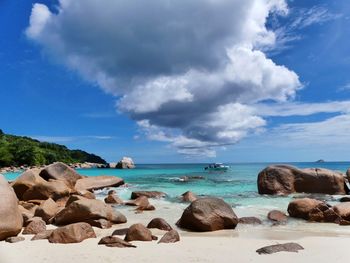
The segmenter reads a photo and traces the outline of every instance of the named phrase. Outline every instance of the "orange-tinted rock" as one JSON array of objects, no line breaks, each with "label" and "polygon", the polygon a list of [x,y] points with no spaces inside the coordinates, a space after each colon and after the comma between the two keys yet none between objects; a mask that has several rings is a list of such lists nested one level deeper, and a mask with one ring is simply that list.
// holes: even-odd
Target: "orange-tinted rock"
[{"label": "orange-tinted rock", "polygon": [[314,199],[307,198],[303,198],[301,199],[297,199],[290,202],[288,206],[288,212],[291,217],[300,218],[307,220],[309,219],[309,214],[311,210],[318,206],[318,205],[323,203],[324,202]]},{"label": "orange-tinted rock", "polygon": [[285,213],[282,212],[278,210],[273,210],[269,212],[267,216],[269,220],[270,220],[276,223],[281,224],[286,223],[288,219]]},{"label": "orange-tinted rock", "polygon": [[48,223],[50,219],[54,217],[59,210],[59,206],[50,198],[46,200],[36,209],[34,216],[40,217],[47,223]]},{"label": "orange-tinted rock", "polygon": [[45,200],[49,198],[52,198],[53,200],[57,200],[61,198],[69,195],[71,191],[69,187],[62,181],[56,180],[52,180],[48,182],[44,180],[43,181],[38,183],[34,185],[23,194],[23,200],[31,200],[35,199],[40,200]]},{"label": "orange-tinted rock", "polygon": [[81,191],[88,190],[88,191],[102,189],[108,187],[116,187],[124,184],[124,182],[121,178],[113,176],[97,176],[95,177],[88,177],[77,180],[76,185],[75,183],[75,188],[77,191]]},{"label": "orange-tinted rock", "polygon": [[40,172],[40,176],[46,180],[47,182],[51,179],[58,180],[65,182],[70,188],[74,188],[76,181],[82,178],[84,178],[76,172],[76,171],[65,164],[60,162],[56,162],[47,166]]},{"label": "orange-tinted rock", "polygon": [[333,194],[346,194],[345,183],[345,176],[341,173],[321,168],[299,169],[295,167],[286,165],[272,165],[274,166],[269,166],[260,172],[258,176],[258,190],[260,194],[268,194],[272,195],[279,194],[284,195],[294,193],[312,193]]},{"label": "orange-tinted rock", "polygon": [[126,234],[125,239],[127,241],[152,241],[152,234],[150,230],[143,225],[141,224],[135,224],[131,226],[130,226]]},{"label": "orange-tinted rock", "polygon": [[32,237],[31,241],[39,240],[48,239],[50,235],[51,235],[54,230],[52,229],[50,230],[46,230],[39,233]]},{"label": "orange-tinted rock", "polygon": [[101,245],[105,245],[109,247],[116,247],[123,248],[132,247],[134,248],[137,247],[128,242],[115,236],[106,236],[101,239],[98,244]]},{"label": "orange-tinted rock", "polygon": [[8,183],[6,179],[0,174],[0,241],[5,239],[9,237],[16,236],[22,229],[23,222],[23,218],[21,213],[18,207],[18,200],[16,195],[12,187]]},{"label": "orange-tinted rock", "polygon": [[170,230],[169,232],[165,233],[163,237],[160,239],[158,243],[174,243],[180,241],[180,237],[177,231],[175,230]]},{"label": "orange-tinted rock", "polygon": [[96,235],[92,227],[87,223],[74,223],[76,224],[71,224],[66,226],[60,227],[52,231],[52,232],[48,239],[50,243],[64,243],[62,244],[71,243],[79,243],[86,239],[91,238],[96,238]]},{"label": "orange-tinted rock", "polygon": [[22,233],[23,235],[28,234],[34,235],[44,231],[46,230],[46,223],[39,217],[35,217],[31,219],[28,224],[24,229]]},{"label": "orange-tinted rock", "polygon": [[193,193],[189,191],[186,192],[181,195],[181,198],[183,202],[192,202],[198,199],[198,197]]},{"label": "orange-tinted rock", "polygon": [[63,225],[78,222],[87,222],[90,220],[105,219],[113,223],[125,223],[127,218],[119,212],[115,211],[111,206],[106,204],[102,201],[93,199],[85,199],[83,200],[78,200],[73,202],[66,207],[57,214],[54,219],[55,224],[59,225]]},{"label": "orange-tinted rock", "polygon": [[156,228],[162,230],[168,231],[172,230],[172,227],[162,218],[155,218],[151,220],[147,226],[147,228]]},{"label": "orange-tinted rock", "polygon": [[190,204],[184,211],[180,219],[177,223],[179,227],[195,231],[203,232],[204,231],[214,231],[224,229],[234,229],[238,223],[238,219],[231,206],[225,202],[221,199],[217,198],[200,198]]},{"label": "orange-tinted rock", "polygon": [[112,204],[122,204],[124,203],[123,200],[122,200],[117,196],[115,195],[117,194],[108,194],[108,196],[104,199],[105,203]]}]

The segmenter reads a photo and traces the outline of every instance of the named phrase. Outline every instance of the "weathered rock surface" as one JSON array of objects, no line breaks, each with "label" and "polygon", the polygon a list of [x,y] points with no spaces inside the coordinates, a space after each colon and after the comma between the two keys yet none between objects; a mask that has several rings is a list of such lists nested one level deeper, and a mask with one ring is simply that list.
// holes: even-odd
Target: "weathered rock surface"
[{"label": "weathered rock surface", "polygon": [[23,196],[25,192],[35,185],[39,183],[45,183],[45,181],[41,176],[40,178],[39,174],[41,170],[39,169],[30,169],[21,174],[17,179],[10,184],[13,188],[19,200],[23,200]]},{"label": "weathered rock surface", "polygon": [[16,236],[12,237],[9,237],[5,239],[6,242],[11,243],[15,243],[20,242],[25,240],[26,239],[22,236]]},{"label": "weathered rock surface", "polygon": [[287,243],[283,244],[280,244],[268,246],[261,248],[255,251],[259,254],[271,254],[279,252],[297,252],[304,249],[302,246],[296,243]]},{"label": "weathered rock surface", "polygon": [[133,158],[128,157],[124,157],[112,168],[121,169],[131,169],[135,168],[135,165],[132,159]]},{"label": "weathered rock surface", "polygon": [[278,210],[273,210],[269,212],[267,216],[269,220],[273,221],[273,222],[278,224],[282,224],[286,223],[288,219],[285,213],[282,212]]},{"label": "weathered rock surface", "polygon": [[141,224],[134,224],[130,226],[126,234],[125,239],[127,241],[152,241],[152,234],[150,230],[143,225]]},{"label": "weathered rock surface", "polygon": [[333,205],[333,210],[342,218],[345,220],[350,221],[350,203],[348,202],[343,202],[345,203],[340,203],[334,206]]},{"label": "weathered rock surface", "polygon": [[9,237],[16,236],[22,229],[23,222],[23,218],[21,213],[18,207],[18,200],[16,195],[12,187],[8,183],[6,179],[0,174],[0,241],[5,239]]},{"label": "weathered rock surface", "polygon": [[126,205],[133,206],[137,206],[136,210],[139,211],[148,211],[155,210],[155,207],[149,203],[149,201],[147,197],[145,196],[141,196],[133,200],[130,200],[124,203]]},{"label": "weathered rock surface", "polygon": [[101,245],[105,245],[109,247],[129,248],[131,247],[133,248],[135,248],[137,247],[128,242],[115,236],[106,236],[101,239],[98,244]]},{"label": "weathered rock surface", "polygon": [[181,217],[177,223],[179,227],[195,231],[212,231],[224,229],[234,229],[238,223],[238,219],[231,206],[223,201],[222,199],[216,198],[200,198],[190,204],[184,211]]},{"label": "weathered rock surface", "polygon": [[83,177],[76,172],[76,171],[65,164],[60,162],[56,162],[47,166],[40,172],[40,176],[43,178],[47,181],[49,181],[49,179],[60,180],[65,182],[69,187],[74,188],[74,186],[77,180],[83,178]]},{"label": "weathered rock surface", "polygon": [[113,223],[124,223],[127,221],[125,216],[118,212],[114,210],[111,206],[106,204],[102,201],[93,199],[86,199],[84,200],[78,200],[73,202],[66,207],[57,214],[54,218],[54,223],[58,225],[63,225],[78,222],[89,222],[89,220],[105,219]]},{"label": "weathered rock surface", "polygon": [[51,235],[54,230],[53,229],[51,230],[46,230],[39,233],[32,237],[31,241],[39,240],[48,239],[50,235]]},{"label": "weathered rock surface", "polygon": [[23,194],[22,200],[45,200],[49,198],[52,198],[53,200],[57,200],[64,197],[69,195],[71,193],[71,189],[62,181],[56,180],[46,181],[44,180],[34,185]]},{"label": "weathered rock surface", "polygon": [[115,194],[108,194],[108,196],[104,199],[105,203],[112,204],[122,204],[124,203],[123,200],[122,200]]},{"label": "weathered rock surface", "polygon": [[144,196],[148,198],[154,198],[158,199],[161,198],[166,197],[166,193],[158,191],[133,191],[131,195],[131,199],[136,199],[142,196]]},{"label": "weathered rock surface", "polygon": [[21,212],[23,220],[23,226],[26,226],[29,219],[33,218],[34,217],[34,213],[31,211],[23,207],[22,205],[18,205],[19,211]]},{"label": "weathered rock surface", "polygon": [[181,196],[181,198],[183,202],[192,202],[198,199],[198,198],[195,194],[190,191],[188,191],[184,193]]},{"label": "weathered rock surface", "polygon": [[240,218],[239,219],[239,224],[248,224],[255,225],[262,224],[262,222],[259,218],[255,217],[242,217]]},{"label": "weathered rock surface", "polygon": [[341,197],[339,200],[339,202],[350,202],[350,196],[343,196],[345,197]]},{"label": "weathered rock surface", "polygon": [[164,234],[164,235],[159,241],[158,243],[174,243],[180,241],[180,237],[177,231],[175,230],[171,230]]},{"label": "weathered rock surface", "polygon": [[333,194],[346,194],[347,190],[345,187],[345,176],[341,173],[321,168],[299,169],[295,167],[286,165],[272,165],[274,166],[269,166],[260,172],[258,176],[258,190],[260,194],[281,195],[285,195],[293,193],[318,193],[335,195]]},{"label": "weathered rock surface", "polygon": [[46,230],[46,225],[45,221],[44,221],[39,217],[33,217],[28,224],[24,229],[22,233],[23,235],[28,234],[34,235],[44,231]]},{"label": "weathered rock surface", "polygon": [[119,229],[113,230],[115,231],[111,234],[114,235],[118,235],[122,236],[126,235],[127,232],[129,228],[121,228],[123,229]]},{"label": "weathered rock surface", "polygon": [[36,210],[34,215],[38,217],[40,217],[47,223],[48,223],[50,219],[54,217],[59,210],[59,206],[50,198],[41,203],[40,205]]},{"label": "weathered rock surface", "polygon": [[162,218],[155,218],[153,219],[148,223],[147,228],[156,228],[162,230],[168,231],[172,230],[172,227]]},{"label": "weathered rock surface", "polygon": [[75,183],[75,188],[77,191],[81,191],[88,190],[88,191],[102,189],[108,187],[116,187],[124,184],[124,180],[118,177],[112,176],[97,176],[95,177],[88,177],[77,180],[76,185]]},{"label": "weathered rock surface", "polygon": [[288,206],[288,212],[291,217],[300,218],[307,220],[309,220],[309,214],[311,211],[313,209],[324,202],[314,199],[307,198],[303,198],[301,199],[297,199],[290,202]]},{"label": "weathered rock surface", "polygon": [[76,224],[71,224],[66,226],[60,227],[52,231],[52,232],[48,239],[50,243],[79,243],[86,239],[91,238],[96,238],[96,235],[92,227],[87,223],[74,223]]}]

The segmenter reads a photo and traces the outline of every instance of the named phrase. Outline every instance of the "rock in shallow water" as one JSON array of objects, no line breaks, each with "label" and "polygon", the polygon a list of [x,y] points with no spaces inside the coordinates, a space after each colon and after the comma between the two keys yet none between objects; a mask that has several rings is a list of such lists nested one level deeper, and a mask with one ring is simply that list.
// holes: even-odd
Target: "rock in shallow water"
[{"label": "rock in shallow water", "polygon": [[166,193],[158,191],[133,191],[131,195],[131,199],[136,199],[142,196],[144,196],[148,198],[155,198],[160,199],[158,198],[166,197]]},{"label": "rock in shallow water", "polygon": [[239,224],[250,224],[255,225],[262,224],[262,222],[259,218],[255,217],[242,217],[240,218],[239,219]]},{"label": "rock in shallow water", "polygon": [[280,224],[284,224],[286,223],[288,219],[286,215],[282,212],[278,210],[273,210],[269,212],[267,216],[269,220],[273,221],[275,223]]},{"label": "rock in shallow water", "polygon": [[336,194],[346,194],[347,190],[345,187],[345,177],[342,173],[321,168],[299,169],[295,167],[287,165],[272,165],[274,166],[269,166],[260,172],[258,176],[258,188],[259,194],[281,195],[285,195],[293,193],[319,193],[335,195]]},{"label": "rock in shallow water", "polygon": [[234,229],[238,223],[238,219],[231,206],[225,202],[221,199],[217,198],[200,198],[190,204],[184,211],[181,217],[177,223],[178,226],[182,228],[194,231],[202,232],[207,231],[214,231],[224,229]]},{"label": "rock in shallow water", "polygon": [[259,254],[271,254],[279,252],[297,252],[304,249],[302,246],[296,243],[292,243],[292,242],[290,243],[280,244],[268,246],[261,248],[255,251]]}]

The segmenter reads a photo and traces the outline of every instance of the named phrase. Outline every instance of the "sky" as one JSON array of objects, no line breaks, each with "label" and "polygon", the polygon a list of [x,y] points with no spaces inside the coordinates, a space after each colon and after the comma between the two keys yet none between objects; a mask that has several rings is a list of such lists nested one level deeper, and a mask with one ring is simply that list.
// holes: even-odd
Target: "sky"
[{"label": "sky", "polygon": [[331,161],[350,161],[347,151],[350,145],[350,2],[346,0],[285,0],[148,0],[52,0],[40,1],[0,0],[0,96],[1,100],[0,127],[5,133],[30,136],[40,140],[63,144],[73,149],[81,149],[100,155],[108,161],[117,161],[123,156],[131,156],[138,163],[227,162],[273,162],[326,160]]}]

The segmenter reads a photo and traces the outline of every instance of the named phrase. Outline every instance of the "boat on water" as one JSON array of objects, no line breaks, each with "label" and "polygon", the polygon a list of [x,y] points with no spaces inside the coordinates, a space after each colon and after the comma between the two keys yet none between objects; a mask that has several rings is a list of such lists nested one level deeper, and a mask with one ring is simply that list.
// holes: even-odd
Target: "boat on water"
[{"label": "boat on water", "polygon": [[225,165],[221,163],[211,163],[213,164],[209,164],[206,168],[205,166],[205,170],[212,171],[227,171],[230,167]]}]

